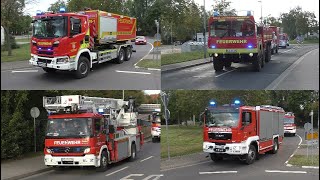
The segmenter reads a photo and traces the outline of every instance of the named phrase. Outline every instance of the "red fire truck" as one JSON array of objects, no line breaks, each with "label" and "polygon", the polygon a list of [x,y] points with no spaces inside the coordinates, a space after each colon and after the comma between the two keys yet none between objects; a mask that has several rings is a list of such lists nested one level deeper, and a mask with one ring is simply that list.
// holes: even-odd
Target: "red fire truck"
[{"label": "red fire truck", "polygon": [[287,135],[287,134],[290,135],[295,136],[296,132],[296,128],[295,119],[294,113],[290,112],[287,112],[284,117],[284,134]]},{"label": "red fire truck", "polygon": [[152,142],[156,142],[156,141],[160,142],[161,132],[161,124],[160,113],[158,112],[154,112],[152,115],[152,121],[151,119],[152,125],[151,130]]},{"label": "red fire truck", "polygon": [[49,115],[45,139],[44,158],[45,165],[52,166],[57,168],[67,166],[92,166],[102,171],[106,170],[108,165],[128,158],[133,161],[136,157],[136,154],[141,148],[144,142],[144,136],[137,122],[137,114],[134,110],[134,100],[130,98],[129,102],[118,99],[106,98],[90,97],[78,95],[66,95],[68,96],[47,97],[43,97],[43,104]]},{"label": "red fire truck", "polygon": [[85,78],[94,64],[98,64],[113,60],[119,64],[124,62],[130,60],[133,51],[133,47],[128,41],[136,38],[136,19],[134,18],[102,11],[96,10],[92,10],[73,13],[66,13],[63,9],[58,13],[48,13],[38,12],[33,21],[33,34],[31,40],[31,58],[28,62],[32,65],[42,67],[45,72],[52,73],[58,70],[71,71],[75,72],[76,78]]},{"label": "red fire truck", "polygon": [[272,29],[272,37],[271,50],[271,54],[273,54],[278,53],[279,45],[279,39],[280,31],[280,27],[273,26],[269,26],[270,29]]},{"label": "red fire truck", "polygon": [[250,106],[241,106],[241,105],[239,100],[235,100],[233,104],[229,104],[221,106],[217,106],[216,102],[210,100],[210,106],[206,108],[204,115],[203,140],[203,151],[210,154],[211,159],[214,161],[219,161],[226,157],[236,157],[248,164],[252,164],[255,160],[259,158],[259,155],[268,152],[277,153],[279,146],[282,142],[284,134],[283,131],[283,123],[284,111],[282,108],[268,105],[263,105],[254,107]]},{"label": "red fire truck", "polygon": [[209,23],[208,52],[213,59],[213,63],[215,71],[219,71],[223,70],[223,67],[228,68],[230,67],[232,62],[237,63],[241,62],[244,63],[252,63],[254,67],[255,71],[260,71],[263,66],[264,66],[265,62],[269,62],[271,58],[271,53],[272,31],[271,29],[263,25],[256,24],[254,18],[251,14],[251,12],[247,12],[247,16],[220,16],[215,11],[214,16],[210,16]]}]

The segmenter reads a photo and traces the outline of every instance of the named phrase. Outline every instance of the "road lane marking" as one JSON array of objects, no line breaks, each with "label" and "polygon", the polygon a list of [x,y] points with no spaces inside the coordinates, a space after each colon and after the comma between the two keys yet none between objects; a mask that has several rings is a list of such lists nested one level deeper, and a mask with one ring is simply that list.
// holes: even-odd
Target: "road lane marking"
[{"label": "road lane marking", "polygon": [[38,70],[22,70],[20,71],[12,71],[12,73],[18,73],[31,72],[38,72]]},{"label": "road lane marking", "polygon": [[134,177],[140,177],[144,175],[145,174],[130,174],[120,179],[121,180],[134,180],[132,179],[127,179],[130,177],[136,176]]},{"label": "road lane marking", "polygon": [[207,163],[211,162],[213,161],[204,161],[206,162],[202,162],[188,165],[181,166],[165,169],[159,170],[162,171],[166,171],[182,168],[189,167],[193,166]]},{"label": "road lane marking", "polygon": [[160,175],[150,175],[143,179],[141,180],[148,180],[152,178],[154,178],[151,180],[156,180],[161,179],[159,178],[165,175],[161,174],[158,174]]},{"label": "road lane marking", "polygon": [[319,169],[319,166],[302,166],[302,168],[308,168]]},{"label": "road lane marking", "polygon": [[[134,65],[135,68],[139,66],[136,66],[137,64],[150,54],[150,53],[154,48],[153,44],[148,42],[146,43],[150,44],[152,48],[149,50],[149,52],[136,63]],[[161,56],[161,53],[160,54]]]},{"label": "road lane marking", "polygon": [[214,174],[227,173],[237,173],[237,171],[217,171],[213,172],[199,172],[200,175],[207,174]]},{"label": "road lane marking", "polygon": [[124,71],[116,70],[116,72],[119,72],[133,74],[144,74],[148,75],[152,73],[145,72],[141,72],[131,71]]},{"label": "road lane marking", "polygon": [[215,77],[219,77],[228,73],[235,71],[237,69],[233,69],[233,70],[228,71],[221,74],[215,76]]},{"label": "road lane marking", "polygon": [[304,171],[288,171],[274,170],[265,170],[265,172],[278,173],[296,173],[305,174],[308,172]]},{"label": "road lane marking", "polygon": [[120,169],[106,175],[104,176],[109,176],[116,173],[128,168],[128,166],[125,167]]},{"label": "road lane marking", "polygon": [[290,160],[294,155],[300,147],[301,143],[302,143],[302,139],[300,135],[296,134],[299,138],[300,140],[298,145],[296,149],[293,153],[294,154],[290,155],[289,159],[285,162],[286,166],[291,166],[293,165],[287,163],[290,161]]},{"label": "road lane marking", "polygon": [[315,50],[310,51],[301,57],[297,60],[281,74],[276,79],[265,88],[267,90],[275,90],[284,79],[289,75],[302,60],[304,60],[305,57],[312,53],[314,53],[312,52],[318,49],[313,49]]},{"label": "road lane marking", "polygon": [[139,162],[142,162],[149,159],[154,157],[155,156],[151,156],[149,157],[144,159]]}]

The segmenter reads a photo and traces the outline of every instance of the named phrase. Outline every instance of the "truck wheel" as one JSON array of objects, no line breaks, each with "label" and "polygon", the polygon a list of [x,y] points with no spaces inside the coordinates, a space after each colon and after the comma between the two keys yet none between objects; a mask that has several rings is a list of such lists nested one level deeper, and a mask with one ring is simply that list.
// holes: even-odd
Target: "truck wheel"
[{"label": "truck wheel", "polygon": [[102,172],[106,171],[107,170],[108,162],[108,157],[106,151],[104,151],[101,153],[100,162],[100,167],[97,168],[97,171]]},{"label": "truck wheel", "polygon": [[276,154],[279,148],[278,140],[276,139],[274,139],[273,145],[272,154]]},{"label": "truck wheel", "polygon": [[57,70],[58,69],[48,68],[44,67],[43,70],[48,73],[55,73]]},{"label": "truck wheel", "polygon": [[211,157],[212,161],[217,162],[218,161],[222,161],[223,159],[223,157],[222,156],[215,153],[210,153],[210,159]]},{"label": "truck wheel", "polygon": [[250,164],[251,164],[255,161],[256,157],[257,150],[256,150],[255,146],[251,145],[249,147],[248,155],[247,153],[245,160],[245,163],[249,165]]},{"label": "truck wheel", "polygon": [[276,53],[278,53],[278,51],[279,47],[277,45],[276,49]]},{"label": "truck wheel", "polygon": [[120,64],[123,63],[123,62],[125,58],[125,52],[123,48],[122,47],[119,51],[118,58],[116,59],[116,63]]},{"label": "truck wheel", "polygon": [[295,136],[296,133],[293,133],[292,136]]},{"label": "truck wheel", "polygon": [[131,59],[132,52],[132,48],[131,47],[127,47],[125,53],[125,59],[123,60],[128,61]]},{"label": "truck wheel", "polygon": [[230,68],[232,63],[233,62],[225,62],[224,64],[225,68]]},{"label": "truck wheel", "polygon": [[136,158],[136,145],[134,144],[132,144],[131,149],[131,155],[129,160],[132,161],[134,161]]},{"label": "truck wheel", "polygon": [[274,49],[273,47],[271,50],[271,54],[273,55],[275,50]]},{"label": "truck wheel", "polygon": [[216,60],[213,61],[213,63],[215,71],[222,71],[223,69],[223,63],[221,61],[216,59]]},{"label": "truck wheel", "polygon": [[254,71],[259,72],[260,72],[260,71],[262,67],[262,62],[263,60],[261,55],[257,55],[256,59],[253,61]]},{"label": "truck wheel", "polygon": [[269,45],[268,47],[267,51],[268,49],[267,53],[267,57],[266,62],[269,62],[271,59],[271,48]]},{"label": "truck wheel", "polygon": [[78,63],[78,67],[75,73],[76,77],[76,78],[80,79],[86,77],[88,74],[90,69],[89,64],[89,60],[84,56],[80,56]]}]

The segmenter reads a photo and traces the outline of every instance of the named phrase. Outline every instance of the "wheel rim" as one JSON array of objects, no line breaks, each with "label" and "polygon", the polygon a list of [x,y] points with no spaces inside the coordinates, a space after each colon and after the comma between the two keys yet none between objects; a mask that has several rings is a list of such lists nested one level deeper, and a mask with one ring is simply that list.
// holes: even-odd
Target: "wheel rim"
[{"label": "wheel rim", "polygon": [[81,74],[86,74],[87,72],[87,67],[85,63],[83,62],[81,62],[79,67]]},{"label": "wheel rim", "polygon": [[131,49],[129,47],[127,50],[127,58],[130,59],[131,57]]},{"label": "wheel rim", "polygon": [[135,148],[133,148],[132,153],[132,157],[134,160],[136,153],[135,152]]},{"label": "wheel rim", "polygon": [[278,147],[278,145],[276,141],[275,143],[275,151],[277,151]]},{"label": "wheel rim", "polygon": [[252,150],[250,150],[249,153],[248,157],[249,156],[250,163],[255,157],[255,152]]},{"label": "wheel rim", "polygon": [[121,49],[119,56],[120,56],[120,60],[122,61],[124,57],[123,52]]},{"label": "wheel rim", "polygon": [[102,163],[103,167],[106,167],[107,165],[107,159],[104,155],[102,158]]}]

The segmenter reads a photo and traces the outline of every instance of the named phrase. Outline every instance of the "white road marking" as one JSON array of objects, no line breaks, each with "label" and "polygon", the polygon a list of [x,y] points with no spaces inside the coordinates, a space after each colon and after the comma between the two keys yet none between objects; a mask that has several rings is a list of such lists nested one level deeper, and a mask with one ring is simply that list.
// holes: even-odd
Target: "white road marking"
[{"label": "white road marking", "polygon": [[213,161],[204,161],[206,162],[202,162],[188,165],[181,166],[165,169],[159,170],[162,171],[166,171],[182,168],[189,167],[193,166],[207,163],[211,162]]},{"label": "white road marking", "polygon": [[302,60],[304,60],[305,57],[312,53],[313,53],[314,50],[312,50],[301,57],[296,61],[289,67],[277,78],[270,84],[264,89],[269,90],[275,90],[282,81],[289,75]]},{"label": "white road marking", "polygon": [[215,77],[219,77],[228,73],[235,71],[237,69],[233,69],[233,70],[228,71],[221,74],[215,76]]},{"label": "white road marking", "polygon": [[19,71],[15,70],[16,71],[10,71],[13,73],[18,73],[31,72],[38,72],[38,70],[23,70]]},{"label": "white road marking", "polygon": [[305,174],[308,172],[304,171],[288,171],[274,170],[265,170],[265,172],[278,173],[296,173]]},{"label": "white road marking", "polygon": [[[147,43],[151,45],[152,48],[151,48],[149,52],[136,63],[135,62],[134,67],[138,67],[136,65],[146,57],[147,57],[154,48],[153,44],[148,42]],[[160,53],[160,55],[161,55],[161,54]]]},{"label": "white road marking", "polygon": [[125,167],[120,169],[106,175],[107,176],[109,176],[116,173],[128,168],[128,166]]},{"label": "white road marking", "polygon": [[[294,154],[290,155],[289,159],[284,163],[287,164],[288,167],[288,163],[290,160],[294,155],[298,149],[299,149],[302,142],[302,139],[300,135],[296,134],[299,138],[300,140],[300,141],[297,148],[296,149],[293,153]],[[292,166],[292,165],[291,164],[291,166]]]},{"label": "white road marking", "polygon": [[155,156],[151,156],[149,157],[144,159],[139,162],[142,162],[149,159],[154,157]]},{"label": "white road marking", "polygon": [[151,68],[146,68],[149,70],[161,71],[161,69]]},{"label": "white road marking", "polygon": [[143,179],[141,180],[148,180],[152,178],[154,178],[151,180],[156,180],[161,179],[159,178],[163,176],[163,174],[158,174],[160,175],[150,175]]},{"label": "white road marking", "polygon": [[147,72],[143,72],[129,71],[124,71],[116,70],[116,72],[119,72],[133,74],[152,74]]},{"label": "white road marking", "polygon": [[144,175],[145,174],[131,174],[129,175],[124,177],[119,180],[135,180],[133,179],[127,179],[130,177],[134,177],[132,176],[139,177],[140,177]]},{"label": "white road marking", "polygon": [[217,171],[213,172],[199,172],[200,175],[205,174],[214,174],[227,173],[237,173],[237,171]]},{"label": "white road marking", "polygon": [[319,166],[302,166],[302,168],[308,168],[319,169]]}]

